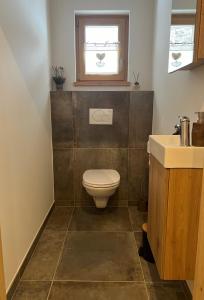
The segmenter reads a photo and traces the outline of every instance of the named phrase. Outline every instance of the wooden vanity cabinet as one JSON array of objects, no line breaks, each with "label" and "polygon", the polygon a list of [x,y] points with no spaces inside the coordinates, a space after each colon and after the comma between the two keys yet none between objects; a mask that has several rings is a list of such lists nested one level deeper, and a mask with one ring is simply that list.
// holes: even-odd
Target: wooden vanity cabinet
[{"label": "wooden vanity cabinet", "polygon": [[150,160],[149,195],[148,218],[148,238],[156,263],[157,268],[161,278],[167,280],[190,280],[194,279],[196,255],[199,214],[203,169],[166,169],[151,155]]}]

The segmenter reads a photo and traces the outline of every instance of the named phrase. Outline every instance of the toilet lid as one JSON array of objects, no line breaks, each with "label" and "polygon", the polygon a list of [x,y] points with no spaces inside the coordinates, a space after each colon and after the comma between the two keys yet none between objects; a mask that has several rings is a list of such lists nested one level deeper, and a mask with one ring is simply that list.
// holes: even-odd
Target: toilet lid
[{"label": "toilet lid", "polygon": [[95,186],[111,186],[116,184],[119,183],[120,179],[120,175],[119,174],[116,170],[108,169],[95,169],[91,170],[87,170],[83,175],[83,182],[88,185]]}]

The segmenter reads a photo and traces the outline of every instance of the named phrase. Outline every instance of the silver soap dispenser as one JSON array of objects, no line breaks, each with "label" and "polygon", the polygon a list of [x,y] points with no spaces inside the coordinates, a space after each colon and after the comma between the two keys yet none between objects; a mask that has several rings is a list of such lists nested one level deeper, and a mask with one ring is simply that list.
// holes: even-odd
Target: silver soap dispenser
[{"label": "silver soap dispenser", "polygon": [[181,146],[186,146],[186,147],[190,146],[190,119],[186,116],[179,116],[180,120],[181,132],[180,138],[180,142]]}]

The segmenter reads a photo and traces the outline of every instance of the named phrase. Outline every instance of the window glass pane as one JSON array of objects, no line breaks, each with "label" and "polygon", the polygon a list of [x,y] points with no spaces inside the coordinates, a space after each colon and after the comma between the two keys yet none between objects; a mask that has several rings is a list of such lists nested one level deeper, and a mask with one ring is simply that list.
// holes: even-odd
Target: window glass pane
[{"label": "window glass pane", "polygon": [[119,73],[119,41],[118,34],[119,30],[118,26],[86,26],[85,29],[85,74],[90,75],[114,75]]},{"label": "window glass pane", "polygon": [[170,42],[169,63],[169,72],[171,72],[181,68],[193,62],[194,42],[194,36],[195,26],[193,25],[173,25],[172,27],[171,25]]}]

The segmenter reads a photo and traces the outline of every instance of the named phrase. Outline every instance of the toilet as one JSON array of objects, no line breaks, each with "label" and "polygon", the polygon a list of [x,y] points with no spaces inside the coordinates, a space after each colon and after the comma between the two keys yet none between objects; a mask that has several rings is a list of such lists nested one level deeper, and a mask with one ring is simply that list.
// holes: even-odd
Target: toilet
[{"label": "toilet", "polygon": [[107,205],[110,196],[112,196],[115,192],[119,186],[120,182],[120,175],[116,170],[108,169],[95,169],[91,170],[88,170],[84,172],[83,177],[83,181],[82,183],[88,194],[93,197],[95,204],[97,208],[105,208]]}]

